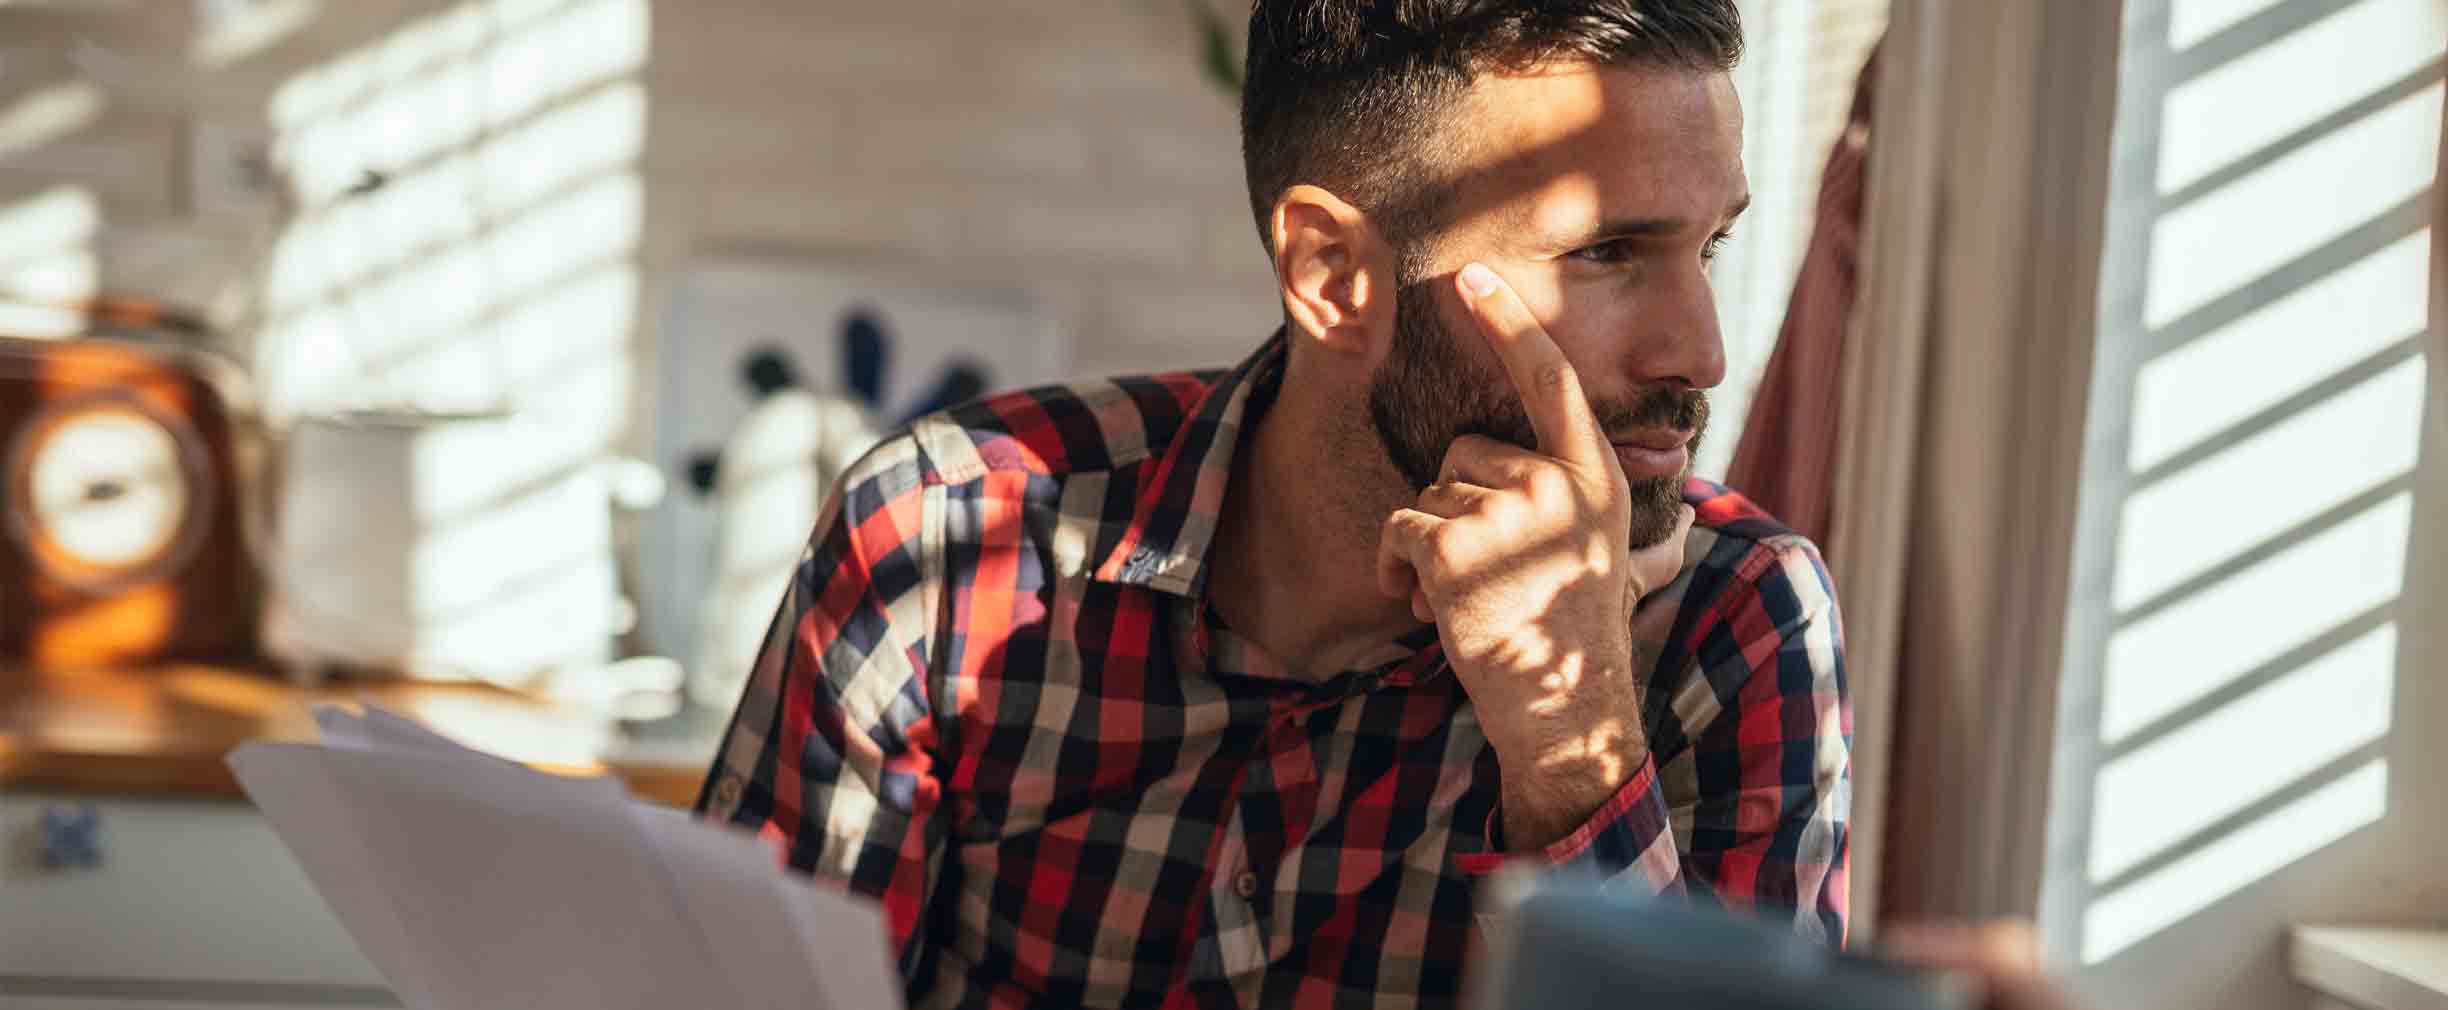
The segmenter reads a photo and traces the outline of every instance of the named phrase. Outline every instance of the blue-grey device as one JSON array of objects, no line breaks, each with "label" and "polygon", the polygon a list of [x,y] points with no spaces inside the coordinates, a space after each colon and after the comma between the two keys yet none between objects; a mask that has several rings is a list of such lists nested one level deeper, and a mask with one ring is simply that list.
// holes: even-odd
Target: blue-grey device
[{"label": "blue-grey device", "polygon": [[1789,923],[1744,917],[1675,897],[1653,897],[1567,878],[1539,880],[1502,899],[1483,917],[1488,943],[1472,974],[1475,1010],[1975,1010],[1979,1004],[1977,983],[1956,974],[1921,970],[1839,952],[1795,932]]}]

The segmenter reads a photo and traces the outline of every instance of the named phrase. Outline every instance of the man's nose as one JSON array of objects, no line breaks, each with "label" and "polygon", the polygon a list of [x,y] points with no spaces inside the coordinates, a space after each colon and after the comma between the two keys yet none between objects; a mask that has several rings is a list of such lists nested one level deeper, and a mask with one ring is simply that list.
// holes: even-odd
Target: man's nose
[{"label": "man's nose", "polygon": [[1696,270],[1661,296],[1643,320],[1633,364],[1636,381],[1644,385],[1678,381],[1691,388],[1706,389],[1719,385],[1725,379],[1726,359],[1712,288],[1705,273]]}]

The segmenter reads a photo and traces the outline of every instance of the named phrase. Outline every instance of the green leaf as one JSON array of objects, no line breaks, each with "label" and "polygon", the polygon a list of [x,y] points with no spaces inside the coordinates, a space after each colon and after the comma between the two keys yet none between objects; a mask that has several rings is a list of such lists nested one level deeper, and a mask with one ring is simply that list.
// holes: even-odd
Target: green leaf
[{"label": "green leaf", "polygon": [[1230,29],[1220,14],[1201,0],[1185,0],[1205,37],[1205,70],[1211,81],[1228,94],[1238,96],[1242,86],[1240,60],[1236,52]]},{"label": "green leaf", "polygon": [[[1238,97],[1242,87],[1242,63],[1228,21],[1206,0],[1184,0],[1184,4],[1202,40],[1200,64],[1203,75],[1229,97]],[[1160,7],[1165,0],[1145,0],[1150,8]]]}]

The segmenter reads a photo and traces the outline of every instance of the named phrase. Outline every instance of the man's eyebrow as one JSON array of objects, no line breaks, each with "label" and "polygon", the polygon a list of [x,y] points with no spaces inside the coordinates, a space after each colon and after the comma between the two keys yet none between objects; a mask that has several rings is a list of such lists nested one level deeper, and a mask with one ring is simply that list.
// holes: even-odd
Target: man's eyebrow
[{"label": "man's eyebrow", "polygon": [[[1669,216],[1665,217],[1631,217],[1606,219],[1570,241],[1577,246],[1590,245],[1619,240],[1671,236],[1684,232],[1691,225],[1687,219]],[[1746,211],[1752,203],[1752,196],[1747,192],[1734,202],[1723,217],[1730,222]]]},{"label": "man's eyebrow", "polygon": [[1688,226],[1683,218],[1669,217],[1654,218],[1618,218],[1602,220],[1595,226],[1572,240],[1572,244],[1579,245],[1595,244],[1626,239],[1668,236],[1681,232]]}]

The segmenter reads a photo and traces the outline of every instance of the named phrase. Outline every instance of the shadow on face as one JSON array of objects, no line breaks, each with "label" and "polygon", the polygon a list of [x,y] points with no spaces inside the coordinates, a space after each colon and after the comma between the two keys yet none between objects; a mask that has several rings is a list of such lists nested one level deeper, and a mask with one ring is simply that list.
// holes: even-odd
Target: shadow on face
[{"label": "shadow on face", "polygon": [[1446,445],[1461,434],[1479,433],[1532,448],[1531,426],[1515,391],[1452,288],[1452,273],[1470,262],[1484,263],[1506,278],[1578,370],[1595,413],[1611,436],[1622,442],[1668,431],[1689,433],[1680,473],[1626,473],[1633,490],[1633,543],[1655,543],[1671,532],[1682,483],[1707,420],[1706,390],[1723,380],[1725,363],[1708,274],[1709,259],[1749,200],[1741,159],[1741,111],[1725,73],[1608,68],[1574,63],[1520,74],[1483,75],[1462,102],[1446,112],[1441,156],[1452,160],[1441,184],[1425,188],[1442,205],[1423,209],[1435,224],[1417,243],[1392,257],[1401,267],[1391,335],[1368,383],[1369,419],[1390,460],[1416,492],[1434,480]]}]

